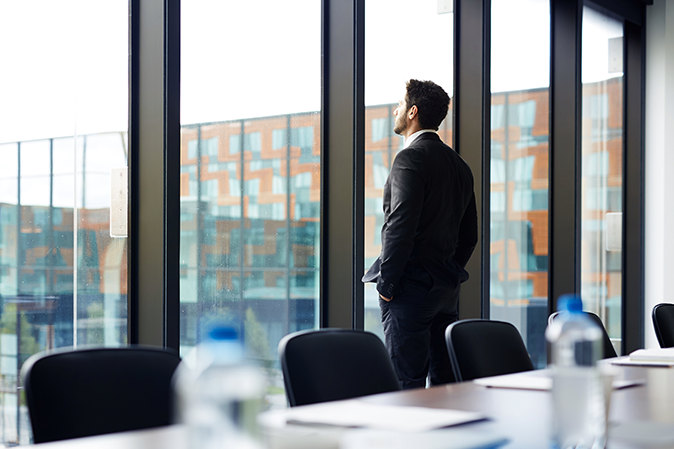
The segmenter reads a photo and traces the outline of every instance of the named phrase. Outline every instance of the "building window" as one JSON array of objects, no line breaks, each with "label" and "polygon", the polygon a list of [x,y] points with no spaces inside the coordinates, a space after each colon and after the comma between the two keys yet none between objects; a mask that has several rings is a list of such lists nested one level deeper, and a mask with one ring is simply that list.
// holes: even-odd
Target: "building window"
[{"label": "building window", "polygon": [[[599,315],[602,319],[611,339],[617,347],[617,352],[621,353],[619,345],[622,333],[622,266],[621,249],[608,244],[608,240],[622,242],[622,235],[610,235],[606,223],[608,214],[622,213],[623,175],[623,83],[622,53],[623,24],[586,6],[583,10],[582,41],[582,120],[581,237],[581,292],[584,308]],[[619,54],[618,60],[610,53],[610,47]]]},{"label": "building window", "polygon": [[[318,327],[320,205],[321,3],[313,0],[289,0],[265,4],[265,14],[260,15],[259,6],[249,2],[184,2],[181,11],[182,66],[181,71],[182,95],[181,108],[182,130],[181,172],[189,191],[181,191],[181,210],[194,212],[182,214],[181,229],[181,312],[180,347],[183,355],[203,338],[208,327],[215,322],[225,322],[237,329],[245,344],[248,355],[262,363],[269,375],[269,400],[271,404],[285,405],[277,351],[279,340],[290,332]],[[246,70],[232,70],[233,59]],[[228,58],[213,57],[224,52]]]},{"label": "building window", "polygon": [[[512,322],[520,331],[535,366],[543,367],[547,364],[543,332],[547,323],[548,301],[548,217],[549,115],[550,13],[548,0],[492,0],[491,20],[491,103],[490,254],[490,318]],[[512,69],[516,60],[517,70]]]},{"label": "building window", "polygon": [[126,167],[128,155],[128,2],[98,1],[84,6],[83,2],[64,1],[54,3],[4,2],[0,5],[0,17],[11,17],[0,28],[0,52],[5,68],[0,86],[0,159],[0,348],[0,447],[30,443],[30,427],[26,408],[17,391],[20,370],[27,358],[36,353],[57,348],[86,345],[117,346],[127,344],[127,239],[111,226],[111,170]]}]

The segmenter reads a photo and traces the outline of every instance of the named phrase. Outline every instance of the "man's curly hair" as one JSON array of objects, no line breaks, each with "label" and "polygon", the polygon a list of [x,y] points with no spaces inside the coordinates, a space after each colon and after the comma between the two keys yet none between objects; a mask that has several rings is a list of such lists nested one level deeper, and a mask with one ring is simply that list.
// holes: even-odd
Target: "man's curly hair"
[{"label": "man's curly hair", "polygon": [[406,83],[406,91],[405,100],[408,111],[413,105],[417,105],[419,120],[419,124],[422,129],[431,129],[438,130],[441,123],[446,117],[451,100],[443,88],[431,81],[423,81],[411,79]]}]

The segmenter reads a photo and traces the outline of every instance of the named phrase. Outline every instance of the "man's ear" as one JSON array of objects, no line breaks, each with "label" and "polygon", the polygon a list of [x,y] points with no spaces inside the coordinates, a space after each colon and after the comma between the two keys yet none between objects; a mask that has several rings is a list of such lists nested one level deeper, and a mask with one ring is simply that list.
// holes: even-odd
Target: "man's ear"
[{"label": "man's ear", "polygon": [[408,120],[412,120],[418,116],[418,109],[416,105],[414,105],[408,109]]}]

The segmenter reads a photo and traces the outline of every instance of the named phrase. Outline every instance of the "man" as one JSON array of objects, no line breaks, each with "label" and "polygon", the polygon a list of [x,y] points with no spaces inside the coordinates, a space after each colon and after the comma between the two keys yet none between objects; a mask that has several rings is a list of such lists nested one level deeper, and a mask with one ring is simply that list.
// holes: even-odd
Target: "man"
[{"label": "man", "polygon": [[458,319],[458,296],[461,283],[469,278],[464,268],[477,242],[477,216],[471,170],[455,151],[443,143],[436,132],[447,114],[450,100],[446,92],[434,82],[413,80],[407,82],[405,95],[395,112],[395,132],[405,138],[405,145],[393,162],[383,195],[384,222],[381,233],[382,252],[363,278],[363,282],[376,282],[387,348],[403,389],[425,387],[427,375],[432,385],[454,382],[444,336],[445,327]]}]

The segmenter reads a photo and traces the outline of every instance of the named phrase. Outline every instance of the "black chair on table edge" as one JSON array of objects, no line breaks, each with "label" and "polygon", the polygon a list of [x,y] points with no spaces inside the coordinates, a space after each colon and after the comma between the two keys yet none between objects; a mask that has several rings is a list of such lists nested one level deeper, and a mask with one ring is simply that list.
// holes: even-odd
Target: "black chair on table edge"
[{"label": "black chair on table edge", "polygon": [[63,349],[31,356],[22,366],[22,377],[32,426],[34,443],[38,443],[162,426],[172,423],[172,396],[171,379],[180,359],[177,352],[169,349],[149,347]]},{"label": "black chair on table edge", "polygon": [[533,370],[534,367],[520,334],[516,327],[510,323],[496,320],[471,319],[454,322],[447,327],[445,334],[449,356],[455,378],[457,382],[472,380],[479,378]]},{"label": "black chair on table edge", "polygon": [[345,329],[323,329],[319,330],[302,331],[287,335],[279,342],[279,353],[288,403],[292,406],[296,406],[358,397],[366,395],[400,390],[397,376],[383,342],[374,334],[365,331]]}]

